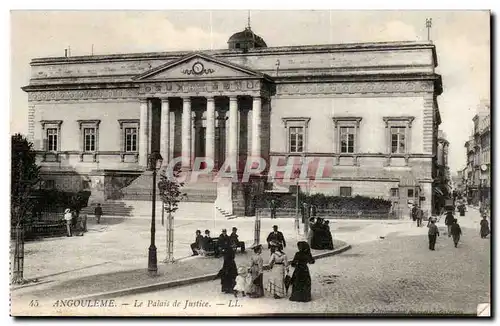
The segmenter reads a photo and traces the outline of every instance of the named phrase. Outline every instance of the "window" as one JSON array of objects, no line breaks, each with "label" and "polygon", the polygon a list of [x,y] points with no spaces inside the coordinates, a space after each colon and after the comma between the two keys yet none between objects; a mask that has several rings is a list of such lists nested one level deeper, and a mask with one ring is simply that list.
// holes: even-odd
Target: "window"
[{"label": "window", "polygon": [[137,154],[139,147],[139,119],[119,119],[118,121],[120,125],[120,129],[121,147],[122,158],[127,153],[132,153]]},{"label": "window", "polygon": [[415,117],[407,116],[403,116],[401,117],[382,117],[385,123],[387,139],[387,148],[388,153],[393,154],[404,154],[409,153],[410,149],[409,146],[411,143],[410,139],[412,123]]},{"label": "window", "polygon": [[100,120],[77,120],[80,126],[81,136],[80,140],[82,145],[81,152],[94,152],[94,159],[96,162],[96,156],[99,149],[99,128]]},{"label": "window", "polygon": [[397,188],[391,188],[390,191],[390,196],[393,197],[399,197],[399,189]]},{"label": "window", "polygon": [[290,143],[289,152],[292,153],[302,153],[303,151],[303,144],[304,132],[302,127],[291,127],[293,128],[289,128],[289,135]]},{"label": "window", "polygon": [[48,128],[47,131],[47,151],[57,151],[58,149],[58,129],[56,128]]},{"label": "window", "polygon": [[360,123],[362,119],[361,117],[333,117],[334,127],[334,152],[337,153],[348,154],[352,154],[358,152],[357,144],[358,134],[359,136]]},{"label": "window", "polygon": [[40,150],[55,152],[60,151],[60,145],[59,136],[61,132],[61,128],[62,120],[43,120],[39,122],[42,124],[42,130],[44,130],[43,148],[40,148]]},{"label": "window", "polygon": [[340,196],[343,197],[351,197],[352,193],[352,188],[350,187],[340,187]]},{"label": "window", "polygon": [[125,128],[125,152],[136,152],[137,150],[137,128]]},{"label": "window", "polygon": [[236,43],[235,46],[235,48],[240,48],[240,43]]},{"label": "window", "polygon": [[412,189],[408,189],[407,193],[408,197],[414,197],[414,190]]},{"label": "window", "polygon": [[394,153],[401,154],[405,153],[406,145],[406,138],[405,140],[406,132],[406,128],[404,127],[391,127],[391,153]]},{"label": "window", "polygon": [[84,128],[84,151],[87,152],[95,151],[96,146],[96,128]]},{"label": "window", "polygon": [[354,146],[355,128],[349,127],[341,127],[340,130],[340,135],[341,153],[354,153]]},{"label": "window", "polygon": [[305,153],[307,150],[307,132],[308,124],[311,118],[303,117],[298,117],[296,118],[284,118],[281,120],[285,123],[286,139],[287,143],[286,145],[286,149],[288,153]]}]

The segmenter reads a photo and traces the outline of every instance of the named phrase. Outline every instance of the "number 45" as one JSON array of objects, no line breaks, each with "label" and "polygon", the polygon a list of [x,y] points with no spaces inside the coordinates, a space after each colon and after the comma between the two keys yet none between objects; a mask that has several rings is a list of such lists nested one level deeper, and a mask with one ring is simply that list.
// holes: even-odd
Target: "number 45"
[{"label": "number 45", "polygon": [[29,304],[30,307],[38,307],[39,305],[39,304],[38,300],[31,300]]}]

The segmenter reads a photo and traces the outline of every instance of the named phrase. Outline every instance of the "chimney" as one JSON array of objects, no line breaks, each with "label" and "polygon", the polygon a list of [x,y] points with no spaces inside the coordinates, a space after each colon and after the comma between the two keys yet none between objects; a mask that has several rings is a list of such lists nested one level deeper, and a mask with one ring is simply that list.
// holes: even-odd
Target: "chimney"
[{"label": "chimney", "polygon": [[68,57],[68,51],[69,50],[65,49],[65,57]]}]

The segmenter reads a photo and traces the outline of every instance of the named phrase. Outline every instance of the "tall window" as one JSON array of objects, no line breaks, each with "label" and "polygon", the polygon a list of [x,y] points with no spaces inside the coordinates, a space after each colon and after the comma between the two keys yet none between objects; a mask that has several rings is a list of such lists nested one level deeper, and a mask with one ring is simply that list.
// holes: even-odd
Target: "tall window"
[{"label": "tall window", "polygon": [[392,154],[405,154],[410,153],[411,149],[410,147],[411,143],[412,127],[412,123],[415,118],[411,116],[397,116],[395,117],[382,117],[385,123],[387,142],[388,140],[387,149],[387,153]]},{"label": "tall window", "polygon": [[390,192],[391,197],[399,197],[399,188],[392,188],[391,187]]},{"label": "tall window", "polygon": [[289,152],[292,153],[302,153],[304,150],[303,146],[304,140],[304,128],[302,127],[290,127],[289,130]]},{"label": "tall window", "polygon": [[340,145],[341,153],[354,153],[354,146],[355,132],[355,128],[353,127],[341,127],[340,130]]},{"label": "tall window", "polygon": [[345,116],[343,117],[333,117],[334,129],[334,153],[346,153],[351,154],[359,152],[357,141],[359,138],[360,126],[362,118],[358,117]]},{"label": "tall window", "polygon": [[137,144],[138,140],[137,137],[138,131],[137,133],[137,128],[133,127],[135,128],[125,128],[125,152],[136,152],[137,150]]},{"label": "tall window", "polygon": [[87,152],[91,152],[96,150],[96,128],[84,128],[84,151]]},{"label": "tall window", "polygon": [[48,128],[47,131],[47,151],[57,151],[58,149],[58,128]]},{"label": "tall window", "polygon": [[391,153],[395,153],[400,154],[405,153],[406,147],[406,127],[391,127]]},{"label": "tall window", "polygon": [[340,187],[340,196],[343,197],[351,197],[352,193],[352,188],[350,187]]}]

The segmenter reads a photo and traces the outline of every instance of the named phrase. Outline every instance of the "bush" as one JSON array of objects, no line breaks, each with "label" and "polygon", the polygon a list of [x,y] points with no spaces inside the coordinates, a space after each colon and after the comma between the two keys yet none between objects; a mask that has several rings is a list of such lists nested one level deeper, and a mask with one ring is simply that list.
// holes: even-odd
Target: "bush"
[{"label": "bush", "polygon": [[[387,200],[379,198],[373,198],[362,196],[348,197],[330,196],[322,194],[318,194],[308,195],[303,193],[299,193],[299,203],[306,203],[315,205],[319,210],[326,209],[363,210],[361,211],[384,210],[390,211],[391,202]],[[258,196],[256,202],[257,208],[269,208],[271,199],[275,200],[278,208],[286,208],[291,209],[296,207],[296,198],[294,194],[288,194],[265,193]]]},{"label": "bush", "polygon": [[40,190],[35,193],[37,205],[36,206],[38,211],[59,211],[65,208],[69,208],[80,211],[84,207],[88,206],[88,202],[90,195],[90,191],[68,192],[56,190]]}]

